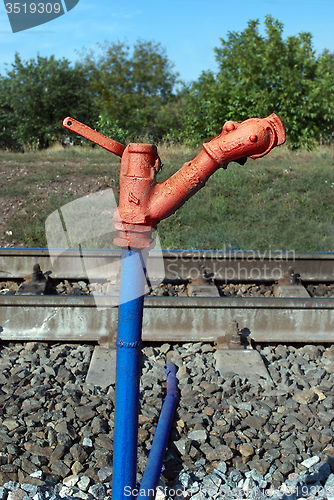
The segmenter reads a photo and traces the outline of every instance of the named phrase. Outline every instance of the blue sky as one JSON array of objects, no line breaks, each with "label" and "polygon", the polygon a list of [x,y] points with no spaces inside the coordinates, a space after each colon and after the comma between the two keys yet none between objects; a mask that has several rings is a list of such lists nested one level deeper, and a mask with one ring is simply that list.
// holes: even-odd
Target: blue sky
[{"label": "blue sky", "polygon": [[131,46],[137,39],[158,41],[165,48],[168,58],[174,65],[174,69],[179,72],[181,79],[188,82],[197,78],[203,70],[216,69],[213,49],[220,45],[220,37],[224,38],[229,31],[243,31],[250,19],[259,19],[263,31],[263,22],[267,13],[284,23],[284,38],[306,30],[313,35],[314,48],[319,53],[326,48],[334,53],[334,0],[202,0],[79,0],[78,5],[64,15],[46,24],[17,33],[12,33],[3,2],[0,3],[0,74],[6,73],[4,64],[13,62],[15,52],[19,53],[23,59],[35,58],[37,54],[44,56],[55,55],[57,59],[65,57],[74,62],[78,57],[78,51],[84,48],[95,49],[98,42],[109,41],[127,42]]}]

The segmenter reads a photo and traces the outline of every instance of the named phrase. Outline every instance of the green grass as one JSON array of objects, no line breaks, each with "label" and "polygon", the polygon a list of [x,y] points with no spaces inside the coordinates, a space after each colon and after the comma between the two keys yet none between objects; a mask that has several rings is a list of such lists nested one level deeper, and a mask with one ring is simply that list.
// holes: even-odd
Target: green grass
[{"label": "green grass", "polygon": [[[226,170],[220,169],[210,178],[205,187],[168,219],[160,222],[158,232],[163,248],[188,249],[199,249],[288,250],[309,252],[334,251],[334,227],[333,212],[334,190],[334,160],[333,149],[323,148],[312,152],[304,151],[292,152],[281,146],[262,159],[250,160],[243,166],[233,163]],[[13,175],[10,180],[2,179],[0,186],[0,197],[21,203],[20,209],[6,225],[14,233],[6,238],[24,246],[46,246],[44,223],[47,216],[62,205],[91,192],[112,187],[117,189],[119,176],[119,162],[116,157],[99,148],[70,148],[28,153],[0,153],[0,165],[7,165],[7,176]],[[162,181],[195,156],[196,151],[184,147],[163,145],[158,149],[164,166],[157,180]]]},{"label": "green grass", "polygon": [[[159,234],[164,248],[211,249],[234,249],[315,251],[334,251],[334,222],[333,213],[334,191],[334,159],[332,150],[292,152],[284,148],[278,148],[265,157],[256,161],[250,160],[242,167],[234,163],[230,164],[226,170],[220,169],[210,178],[205,187],[192,198],[172,216],[159,224]],[[171,161],[168,173],[177,170]]]},{"label": "green grass", "polygon": [[119,160],[105,150],[98,148],[84,148],[76,147],[65,149],[60,147],[41,152],[17,153],[0,152],[0,168],[2,173],[0,183],[0,198],[9,203],[18,204],[21,208],[7,221],[7,230],[13,234],[4,235],[7,242],[16,245],[31,247],[46,247],[47,243],[45,235],[45,220],[53,211],[75,199],[99,190],[112,187],[117,189],[119,176]]}]

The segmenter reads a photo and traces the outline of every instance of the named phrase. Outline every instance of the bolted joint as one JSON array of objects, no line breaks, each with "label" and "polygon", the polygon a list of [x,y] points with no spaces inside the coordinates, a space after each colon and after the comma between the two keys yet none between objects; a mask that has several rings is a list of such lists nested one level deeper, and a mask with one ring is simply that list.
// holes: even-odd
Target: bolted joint
[{"label": "bolted joint", "polygon": [[131,248],[142,249],[150,247],[153,248],[155,240],[152,237],[152,233],[155,228],[149,226],[135,225],[131,225],[121,222],[117,223],[116,221],[115,227],[118,231],[117,235],[114,239],[114,244],[121,248]]},{"label": "bolted joint", "polygon": [[293,268],[289,266],[289,269],[285,272],[283,277],[277,281],[279,285],[288,286],[300,285],[301,283],[300,273],[295,273]]},{"label": "bolted joint", "polygon": [[220,350],[222,348],[225,349],[243,349],[245,348],[242,337],[242,334],[239,329],[238,323],[234,320],[229,323],[228,328],[225,333],[225,334],[217,338],[217,346]]}]

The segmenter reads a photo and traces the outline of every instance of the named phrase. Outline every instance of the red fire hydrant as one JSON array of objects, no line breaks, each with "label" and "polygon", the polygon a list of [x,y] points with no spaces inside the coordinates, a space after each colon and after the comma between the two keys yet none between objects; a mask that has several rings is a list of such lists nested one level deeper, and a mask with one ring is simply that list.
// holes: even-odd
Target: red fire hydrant
[{"label": "red fire hydrant", "polygon": [[118,320],[116,371],[113,478],[112,489],[112,500],[120,500],[140,498],[152,498],[161,473],[163,457],[168,438],[177,396],[173,393],[171,402],[164,413],[164,405],[158,424],[158,441],[154,440],[139,494],[136,488],[136,469],[141,336],[145,285],[144,281],[145,267],[144,249],[150,246],[152,229],[163,219],[172,214],[203,186],[211,174],[221,167],[225,168],[230,161],[238,161],[243,164],[247,157],[257,158],[266,154],[274,147],[283,143],[285,139],[284,127],[277,115],[273,114],[264,119],[252,118],[241,123],[233,122],[225,123],[222,133],[216,138],[205,144],[195,159],[187,163],[177,172],[163,183],[158,183],[156,179],[161,163],[155,145],[132,143],[126,147],[96,132],[71,118],[66,118],[63,123],[67,128],[122,157],[120,177],[120,193],[118,210],[115,216],[115,224],[118,234],[113,242],[122,248],[122,257],[120,287],[120,300]]},{"label": "red fire hydrant", "polygon": [[114,242],[118,246],[123,247],[144,248],[150,246],[152,229],[156,227],[158,222],[172,214],[205,184],[208,178],[220,167],[226,168],[228,163],[232,161],[238,161],[242,163],[248,157],[255,159],[263,156],[276,146],[283,144],[285,140],[285,132],[284,127],[279,117],[274,113],[266,118],[251,118],[241,123],[229,121],[224,124],[222,132],[219,136],[204,144],[199,154],[163,183],[158,183],[156,177],[161,165],[156,146],[148,144],[136,143],[131,143],[125,146],[93,130],[70,117],[64,119],[63,125],[70,130],[92,141],[122,158],[120,174],[120,193],[118,210],[115,227],[119,232]]}]

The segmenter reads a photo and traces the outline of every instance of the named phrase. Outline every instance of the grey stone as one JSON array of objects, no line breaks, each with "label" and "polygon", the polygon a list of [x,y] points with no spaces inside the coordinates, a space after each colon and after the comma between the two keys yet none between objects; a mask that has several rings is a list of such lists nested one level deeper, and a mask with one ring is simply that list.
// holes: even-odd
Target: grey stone
[{"label": "grey stone", "polygon": [[88,491],[95,499],[100,500],[104,500],[106,495],[106,488],[103,484],[99,483],[98,483],[91,486]]},{"label": "grey stone", "polygon": [[22,488],[25,492],[29,493],[29,495],[33,496],[37,493],[38,489],[38,486],[32,484],[26,483],[22,483],[21,486],[21,490]]},{"label": "grey stone", "polygon": [[25,491],[19,488],[16,488],[8,492],[7,500],[23,500],[23,498],[27,496]]},{"label": "grey stone", "polygon": [[207,437],[207,432],[204,430],[194,430],[188,434],[188,438],[192,440],[192,441],[196,441],[200,443],[204,443],[206,441]]},{"label": "grey stone", "polygon": [[59,383],[64,384],[68,383],[69,381],[73,382],[74,381],[74,377],[70,370],[68,370],[63,366],[61,365],[58,369],[56,379]]},{"label": "grey stone", "polygon": [[331,473],[328,477],[325,484],[327,488],[328,487],[333,487],[334,489],[334,473]]},{"label": "grey stone", "polygon": [[[298,453],[298,449],[292,440],[288,439],[282,439],[280,443],[282,453],[286,452],[290,454],[297,453]],[[281,436],[282,438],[282,435]]]},{"label": "grey stone", "polygon": [[190,483],[191,477],[187,472],[181,472],[178,477],[178,480],[185,489],[188,488]]},{"label": "grey stone", "polygon": [[57,443],[57,434],[55,430],[51,428],[48,431],[47,437],[48,441],[50,447],[55,447]]},{"label": "grey stone", "polygon": [[218,493],[220,485],[222,481],[220,477],[215,474],[211,474],[203,478],[202,485],[202,491],[203,491],[208,494],[210,498],[211,498]]},{"label": "grey stone", "polygon": [[58,444],[51,454],[49,464],[50,466],[55,462],[63,458],[66,452],[66,448],[64,445]]},{"label": "grey stone", "polygon": [[20,424],[18,420],[9,418],[4,420],[3,420],[2,424],[9,430],[7,431],[12,431],[18,427],[19,427]]},{"label": "grey stone", "polygon": [[113,469],[112,465],[107,467],[101,468],[98,472],[98,476],[102,484],[106,482],[111,481],[112,477]]},{"label": "grey stone", "polygon": [[50,500],[56,500],[55,495],[50,495],[49,497],[45,497],[42,492],[38,492],[34,495],[33,500],[45,500],[45,498],[48,498]]},{"label": "grey stone", "polygon": [[318,396],[315,393],[315,392],[310,389],[305,389],[305,390],[295,393],[292,398],[295,401],[300,404],[310,404],[318,400]]},{"label": "grey stone", "polygon": [[262,459],[255,458],[249,462],[248,465],[249,467],[253,469],[259,474],[263,475],[267,473],[269,469],[270,465],[269,463]]},{"label": "grey stone", "polygon": [[61,460],[58,460],[51,465],[51,470],[56,474],[62,477],[63,478],[70,474],[71,471],[69,467]]},{"label": "grey stone", "polygon": [[79,481],[78,480],[77,487],[82,491],[87,491],[89,487],[91,480],[90,478],[86,476],[82,476]]},{"label": "grey stone", "polygon": [[243,427],[249,427],[257,430],[261,429],[264,425],[266,421],[264,418],[253,415],[248,415],[243,421]]},{"label": "grey stone", "polygon": [[331,473],[331,468],[328,462],[319,462],[311,468],[310,467],[310,472],[314,473],[319,475],[319,481],[324,482],[325,482],[330,475]]},{"label": "grey stone", "polygon": [[301,461],[301,465],[307,468],[309,468],[313,466],[319,462],[320,461],[320,457],[318,456],[314,456],[307,459],[302,462]]},{"label": "grey stone", "polygon": [[112,449],[112,442],[111,438],[103,434],[101,434],[95,438],[95,447],[100,448],[101,448],[107,452],[107,451]]},{"label": "grey stone", "polygon": [[75,410],[77,417],[80,421],[85,422],[89,420],[93,419],[96,414],[94,410],[90,407],[84,406],[78,406]]},{"label": "grey stone", "polygon": [[280,458],[281,454],[280,450],[277,448],[270,448],[264,453],[263,457],[266,461],[270,462],[276,459]]},{"label": "grey stone", "polygon": [[210,461],[216,461],[214,460],[223,461],[230,460],[234,455],[233,451],[228,446],[224,445],[223,445],[219,447],[221,448],[215,449],[211,452],[209,454],[206,458]]},{"label": "grey stone", "polygon": [[71,498],[74,492],[73,488],[63,485],[62,484],[59,490],[59,497],[64,498]]},{"label": "grey stone", "polygon": [[20,453],[20,449],[17,445],[9,444],[7,446],[7,451],[9,455],[19,455]]},{"label": "grey stone", "polygon": [[[266,482],[277,491],[273,493],[272,500],[281,500],[279,488],[284,484],[331,485],[330,465],[334,450],[331,444],[334,418],[332,410],[334,399],[331,375],[332,369],[327,370],[333,359],[324,357],[325,350],[321,345],[305,349],[292,346],[256,347],[269,364],[269,370],[277,375],[276,387],[245,377],[234,376],[224,380],[215,372],[212,344],[190,343],[165,347],[172,351],[180,366],[181,398],[178,407],[177,425],[171,434],[172,448],[177,456],[181,455],[185,473],[196,482],[195,496],[205,484],[211,485],[209,478],[220,481],[219,490],[211,495],[228,500],[239,497],[236,489],[255,483],[254,495],[260,500],[260,490]],[[60,474],[52,469],[53,464],[60,460],[69,470],[68,474],[84,474],[92,484],[103,481],[100,470],[111,468],[104,480],[109,483],[112,475],[112,439],[114,408],[114,386],[107,390],[89,388],[83,383],[93,346],[64,345],[52,346],[37,343],[32,350],[16,346],[6,346],[6,368],[2,371],[3,379],[0,404],[4,411],[3,420],[14,420],[19,426],[10,431],[8,426],[0,424],[0,446],[7,452],[4,465],[9,465],[8,472],[0,471],[2,483],[19,475],[20,483],[33,481],[24,475],[42,466],[48,481],[54,477],[56,482]],[[144,347],[143,369],[145,389],[142,394],[140,424],[139,463],[139,480],[147,462],[146,449],[150,443],[163,399],[165,377],[162,369],[165,357],[159,347]],[[225,486],[232,467],[241,474],[235,490]],[[180,463],[173,463],[169,460],[165,461],[166,473],[179,467]],[[81,500],[93,499],[87,489],[78,490]],[[50,491],[49,500],[59,500],[59,488]],[[306,395],[309,390],[312,403],[301,403],[300,394]],[[68,450],[79,443],[87,455],[84,460],[80,449]],[[243,444],[248,449],[254,451],[254,456],[243,454]],[[54,374],[69,380],[65,384],[54,379]],[[245,292],[258,291],[258,287],[249,286]],[[321,462],[327,454],[330,463]],[[315,464],[312,455],[320,458]],[[199,460],[205,456],[205,466]],[[43,493],[43,498],[34,500],[48,500]],[[216,466],[221,459],[223,465]],[[193,482],[189,478],[189,489]],[[77,491],[72,487],[74,497]]]},{"label": "grey stone", "polygon": [[91,448],[93,447],[93,443],[91,439],[87,437],[85,437],[82,442],[82,445],[85,447]]},{"label": "grey stone", "polygon": [[239,444],[238,450],[242,456],[246,457],[250,457],[254,455],[255,451],[253,446],[249,443],[244,443],[240,445]]},{"label": "grey stone", "polygon": [[243,475],[242,474],[239,470],[233,469],[230,473],[228,477],[228,484],[235,485],[236,485],[243,479]]},{"label": "grey stone", "polygon": [[2,465],[1,468],[0,466],[1,472],[8,473],[16,473],[18,470],[18,465],[11,463],[9,464]]},{"label": "grey stone", "polygon": [[80,462],[76,461],[75,461],[71,467],[72,474],[74,475],[78,475],[83,470],[83,466]]},{"label": "grey stone", "polygon": [[263,480],[264,478],[262,474],[257,472],[255,472],[257,471],[253,469],[245,473],[246,478],[247,477],[250,477],[254,480],[256,484],[260,484]]},{"label": "grey stone", "polygon": [[38,480],[42,480],[43,478],[43,471],[41,470],[37,470],[33,472],[30,475],[30,477]]},{"label": "grey stone", "polygon": [[191,446],[191,440],[190,440],[187,438],[183,438],[179,440],[174,442],[174,444],[181,455],[183,455],[188,454]]},{"label": "grey stone", "polygon": [[287,475],[292,472],[293,472],[295,467],[294,466],[290,461],[284,461],[278,468],[278,469],[283,475]]},{"label": "grey stone", "polygon": [[59,444],[64,446],[66,449],[71,447],[71,446],[73,442],[71,437],[67,434],[63,433],[59,433],[58,435],[57,433],[57,440]]},{"label": "grey stone", "polygon": [[3,487],[9,491],[13,490],[20,487],[20,483],[19,483],[15,481],[9,481],[5,483],[4,482]]},{"label": "grey stone", "polygon": [[256,484],[253,478],[249,476],[250,477],[247,477],[243,483],[242,488],[246,495],[248,496],[249,492],[254,490]]},{"label": "grey stone", "polygon": [[84,447],[79,444],[74,444],[69,450],[74,460],[80,462],[80,463],[84,463],[86,460],[88,456],[87,452],[85,451]]},{"label": "grey stone", "polygon": [[204,395],[207,397],[214,393],[219,391],[220,389],[220,388],[217,384],[208,382],[206,381],[202,381],[204,382],[201,382],[200,386],[204,391]]},{"label": "grey stone", "polygon": [[69,426],[67,422],[63,420],[59,422],[54,426],[54,430],[58,433],[70,434],[69,433]]},{"label": "grey stone", "polygon": [[227,471],[227,466],[225,462],[223,461],[221,461],[217,466],[215,470],[216,471],[217,471],[221,474],[225,474]]},{"label": "grey stone", "polygon": [[91,424],[91,427],[93,434],[107,433],[109,431],[109,427],[108,423],[105,419],[98,417],[94,417]]}]

